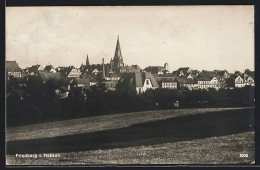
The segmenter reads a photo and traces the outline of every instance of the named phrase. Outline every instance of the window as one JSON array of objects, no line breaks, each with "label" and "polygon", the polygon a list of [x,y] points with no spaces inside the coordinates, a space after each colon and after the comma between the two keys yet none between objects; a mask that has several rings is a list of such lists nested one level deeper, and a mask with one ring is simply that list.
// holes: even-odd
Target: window
[{"label": "window", "polygon": [[146,80],[146,85],[149,85],[149,80]]}]

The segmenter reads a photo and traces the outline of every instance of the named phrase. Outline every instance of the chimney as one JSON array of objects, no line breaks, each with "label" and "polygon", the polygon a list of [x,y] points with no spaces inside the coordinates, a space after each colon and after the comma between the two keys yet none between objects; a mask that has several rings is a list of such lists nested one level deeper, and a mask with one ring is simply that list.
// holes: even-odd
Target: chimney
[{"label": "chimney", "polygon": [[105,69],[104,62],[104,58],[102,58],[102,68],[103,68],[102,72],[103,76],[102,76],[104,80],[105,78]]}]

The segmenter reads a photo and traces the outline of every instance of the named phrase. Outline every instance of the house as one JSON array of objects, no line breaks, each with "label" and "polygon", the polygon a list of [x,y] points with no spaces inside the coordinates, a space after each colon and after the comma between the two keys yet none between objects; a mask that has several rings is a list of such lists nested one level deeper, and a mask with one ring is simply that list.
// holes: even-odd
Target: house
[{"label": "house", "polygon": [[236,75],[235,82],[235,87],[236,87],[240,88],[245,86],[244,81],[242,77],[238,75],[237,77]]},{"label": "house", "polygon": [[190,90],[193,90],[198,89],[198,81],[196,79],[182,78],[177,78],[177,82],[178,82],[180,87],[186,87]]},{"label": "house", "polygon": [[244,85],[246,85],[255,86],[255,82],[254,81],[255,75],[254,71],[250,71],[249,69],[246,69],[242,75],[242,76],[244,79]]},{"label": "house", "polygon": [[167,62],[163,65],[165,66],[150,66],[145,68],[144,71],[147,72],[154,74],[162,74],[169,73],[169,67]]},{"label": "house", "polygon": [[96,78],[90,75],[85,75],[78,78],[75,78],[71,80],[69,85],[68,88],[69,90],[72,86],[73,87],[83,88],[90,89],[90,87],[96,85],[97,83],[97,82]]},{"label": "house", "polygon": [[70,67],[57,67],[56,70],[57,72],[61,73],[61,75],[65,78],[78,78],[81,74],[80,69],[78,69],[73,66],[68,66]]},{"label": "house", "polygon": [[244,79],[244,85],[246,86],[247,85],[251,86],[255,86],[254,78],[250,76],[248,76],[248,77]]},{"label": "house", "polygon": [[27,70],[27,75],[30,75],[35,76],[33,75],[37,76],[38,75],[38,71],[40,70],[44,70],[42,66],[38,64],[37,64],[35,65],[34,65],[28,68],[27,68],[26,72]]},{"label": "house", "polygon": [[216,76],[212,77],[202,77],[198,78],[198,88],[200,89],[204,89],[215,88],[217,91],[220,87],[219,81],[216,77]]},{"label": "house", "polygon": [[134,82],[133,80],[137,93],[141,93],[146,91],[148,89],[155,89],[159,87],[159,86],[156,80],[153,75],[153,74],[146,72],[136,72],[138,73],[134,73]]},{"label": "house", "polygon": [[38,70],[38,75],[41,79],[43,83],[45,83],[49,80],[51,79],[60,80],[61,78],[61,77],[60,73],[57,73],[49,72],[45,70]]},{"label": "house", "polygon": [[61,86],[63,87],[58,88],[55,90],[55,94],[60,98],[67,98],[69,93],[69,90],[65,87]]},{"label": "house", "polygon": [[230,75],[227,70],[215,70],[216,74],[220,77],[219,78],[223,79],[227,79],[230,78]]},{"label": "house", "polygon": [[46,65],[44,69],[44,70],[49,72],[52,73],[56,73],[56,72],[55,68],[51,65]]},{"label": "house", "polygon": [[75,66],[70,66],[68,70],[68,74],[67,77],[70,78],[76,78],[80,76],[81,74],[80,70],[74,67]]},{"label": "house", "polygon": [[189,74],[191,70],[189,67],[182,67],[178,69],[179,70],[173,71],[173,73],[174,75],[179,77],[183,77],[186,78]]},{"label": "house", "polygon": [[199,76],[199,71],[197,70],[191,70],[187,77],[189,79],[193,79],[197,78],[198,74]]},{"label": "house", "polygon": [[160,84],[162,88],[173,89],[177,89],[178,83],[176,79],[172,79],[170,78],[168,79],[164,78],[162,79],[161,79],[160,83],[158,84]]},{"label": "house", "polygon": [[16,77],[22,77],[21,71],[17,62],[15,61],[6,61],[6,71],[8,79],[9,79],[10,75],[11,76],[18,78]]}]

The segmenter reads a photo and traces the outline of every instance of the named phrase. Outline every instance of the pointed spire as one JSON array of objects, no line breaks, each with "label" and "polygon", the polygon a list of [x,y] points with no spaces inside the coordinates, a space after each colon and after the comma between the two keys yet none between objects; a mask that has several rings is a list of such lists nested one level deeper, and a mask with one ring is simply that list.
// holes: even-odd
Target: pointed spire
[{"label": "pointed spire", "polygon": [[121,50],[120,45],[119,39],[119,35],[118,34],[116,48],[114,58],[114,59],[117,58],[122,58]]},{"label": "pointed spire", "polygon": [[86,65],[87,66],[89,66],[89,60],[88,55],[87,53]]}]

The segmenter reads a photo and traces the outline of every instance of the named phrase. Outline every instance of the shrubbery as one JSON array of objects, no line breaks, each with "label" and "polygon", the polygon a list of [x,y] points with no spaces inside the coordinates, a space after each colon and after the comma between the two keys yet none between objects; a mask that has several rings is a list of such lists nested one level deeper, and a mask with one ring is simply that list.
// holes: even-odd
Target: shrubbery
[{"label": "shrubbery", "polygon": [[75,88],[71,88],[68,98],[63,99],[59,99],[55,94],[54,90],[61,86],[65,86],[67,84],[62,81],[49,80],[45,84],[41,83],[39,79],[35,77],[30,77],[26,82],[27,87],[19,87],[17,79],[11,79],[7,81],[7,126],[35,123],[43,121],[47,121],[88,116],[93,116],[107,114],[140,111],[162,109],[175,109],[174,104],[177,100],[179,103],[179,108],[217,107],[243,107],[254,106],[254,87],[248,86],[243,88],[227,89],[220,89],[217,91],[213,89],[205,90],[197,90],[191,91],[185,88],[175,89],[165,89],[159,88],[155,90],[147,90],[145,93],[137,94],[135,88],[130,84],[131,80],[129,77],[125,77],[124,81],[119,81],[115,91],[107,91],[102,83],[100,83],[96,86],[92,86],[90,90]]}]

